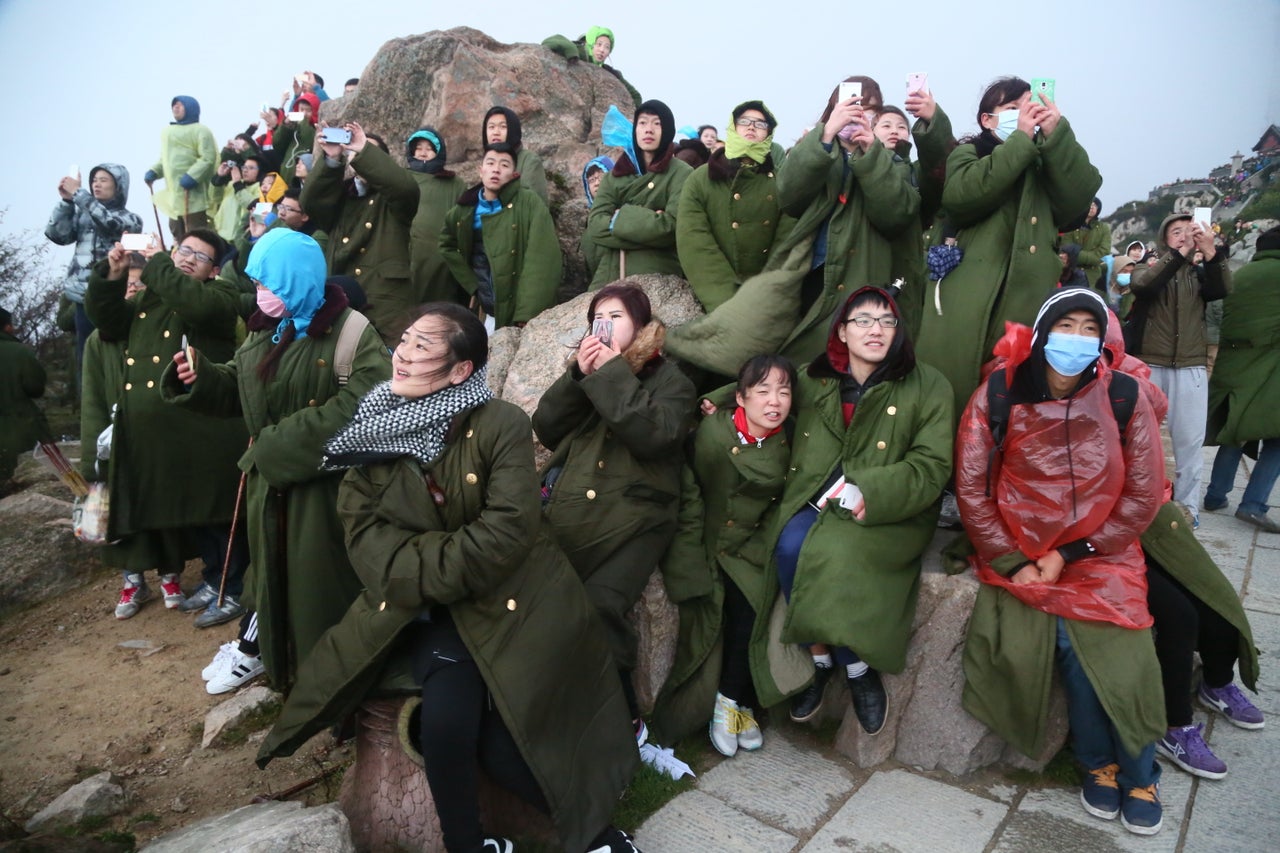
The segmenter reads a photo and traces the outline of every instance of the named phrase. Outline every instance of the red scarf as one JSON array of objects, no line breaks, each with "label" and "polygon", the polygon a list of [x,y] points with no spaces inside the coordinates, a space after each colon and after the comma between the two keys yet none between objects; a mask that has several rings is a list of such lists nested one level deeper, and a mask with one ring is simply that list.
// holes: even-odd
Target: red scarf
[{"label": "red scarf", "polygon": [[746,442],[758,445],[766,439],[781,431],[782,427],[775,428],[758,439],[750,434],[744,408],[738,405],[733,415],[733,423],[741,438]]}]

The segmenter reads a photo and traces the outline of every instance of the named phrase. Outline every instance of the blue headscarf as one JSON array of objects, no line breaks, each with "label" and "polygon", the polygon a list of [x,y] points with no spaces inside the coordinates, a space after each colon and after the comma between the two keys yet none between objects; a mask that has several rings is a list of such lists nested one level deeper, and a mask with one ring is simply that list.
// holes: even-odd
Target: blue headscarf
[{"label": "blue headscarf", "polygon": [[605,175],[611,173],[614,167],[615,163],[610,157],[601,155],[591,160],[584,168],[582,174],[582,180],[588,208],[593,207],[594,199],[590,190],[588,180],[589,174],[593,167],[601,169]]},{"label": "blue headscarf", "polygon": [[286,228],[272,228],[258,240],[251,251],[245,272],[248,277],[262,284],[283,301],[288,312],[278,325],[272,342],[279,342],[282,334],[290,324],[294,327],[297,340],[305,338],[310,322],[323,303],[327,271],[323,252],[312,237]]},{"label": "blue headscarf", "polygon": [[172,99],[171,104],[181,102],[184,106],[185,111],[184,118],[180,121],[171,122],[171,124],[184,125],[198,123],[200,116],[200,106],[197,100],[193,97],[185,95],[179,95]]}]

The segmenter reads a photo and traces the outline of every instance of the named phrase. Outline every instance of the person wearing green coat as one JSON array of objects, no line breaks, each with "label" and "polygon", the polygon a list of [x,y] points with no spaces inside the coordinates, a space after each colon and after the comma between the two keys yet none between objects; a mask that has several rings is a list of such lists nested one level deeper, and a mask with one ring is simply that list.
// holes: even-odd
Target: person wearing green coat
[{"label": "person wearing green coat", "polygon": [[489,143],[479,168],[481,182],[463,193],[446,215],[439,242],[440,254],[452,274],[485,317],[494,318],[485,325],[491,328],[522,325],[555,303],[555,293],[561,278],[562,258],[555,225],[543,201],[524,187],[515,172],[514,153],[508,143]]},{"label": "person wearing green coat", "polygon": [[218,148],[210,128],[199,123],[200,107],[196,98],[180,95],[173,98],[171,106],[174,121],[162,131],[160,156],[155,164],[145,173],[144,180],[150,186],[158,179],[165,179],[165,187],[154,195],[155,206],[169,218],[169,226],[175,242],[179,242],[188,229],[208,227],[209,187],[218,162]]},{"label": "person wearing green coat", "polygon": [[675,533],[680,489],[681,449],[696,405],[694,387],[677,366],[662,356],[665,327],[653,318],[648,297],[638,286],[618,284],[596,291],[587,312],[593,331],[584,336],[566,370],[544,393],[531,420],[537,437],[553,454],[543,473],[546,522],[586,586],[588,595],[607,629],[611,653],[617,665],[641,744],[646,733],[630,676],[637,663],[638,636],[628,616]]},{"label": "person wearing green coat", "polygon": [[1108,282],[1104,260],[1111,256],[1111,229],[1109,224],[1098,219],[1101,209],[1101,199],[1095,196],[1078,226],[1067,230],[1059,236],[1058,247],[1074,244],[1081,247],[1076,259],[1076,264],[1085,275],[1090,286],[1095,287],[1105,295]]},{"label": "person wearing green coat", "polygon": [[421,695],[410,737],[421,755],[446,849],[450,851],[512,850],[508,840],[484,836],[479,809],[479,771],[553,818],[565,850],[623,850],[624,835],[606,825],[639,761],[627,727],[626,707],[599,623],[572,569],[542,524],[528,417],[511,403],[493,399],[486,381],[487,337],[479,318],[454,303],[433,303],[409,326],[395,352],[392,380],[374,387],[361,401],[353,419],[325,445],[325,470],[348,470],[338,495],[349,555],[365,589],[300,669],[298,684],[259,753],[259,764],[293,752],[313,734],[344,719],[369,693]]},{"label": "person wearing green coat", "polygon": [[481,151],[486,151],[489,145],[504,143],[510,146],[515,157],[515,169],[522,181],[523,186],[538,195],[546,204],[549,200],[547,179],[544,165],[538,155],[523,145],[521,121],[515,112],[506,107],[494,106],[486,112],[482,125]]},{"label": "person wearing green coat", "polygon": [[447,151],[445,142],[436,129],[423,126],[410,135],[405,145],[406,164],[419,188],[419,206],[410,228],[410,256],[411,276],[418,303],[445,301],[466,304],[467,297],[439,252],[439,242],[446,214],[466,187],[465,182],[447,167]]},{"label": "person wearing green coat", "polygon": [[179,352],[160,380],[163,395],[173,408],[218,417],[241,416],[253,442],[238,461],[245,478],[243,515],[247,522],[252,567],[246,578],[246,601],[257,611],[262,663],[271,682],[281,690],[291,685],[295,671],[324,632],[339,621],[363,586],[349,563],[336,510],[339,475],[320,470],[324,441],[349,421],[361,396],[390,374],[388,353],[374,329],[350,308],[340,287],[326,287],[324,255],[312,238],[282,227],[268,231],[253,247],[245,273],[256,282],[258,311],[248,320],[249,336],[225,364],[196,350],[194,366]]},{"label": "person wearing green coat", "polygon": [[[353,276],[367,294],[368,304],[364,311],[389,348],[395,344],[416,298],[410,275],[410,226],[418,211],[419,189],[413,177],[390,158],[380,140],[371,141],[359,124],[349,123],[343,126],[353,134],[349,144],[321,143],[325,158],[312,171],[303,188],[299,202],[317,228],[329,236],[325,253],[329,274]],[[348,152],[345,167],[340,160],[344,148]]]},{"label": "person wearing green coat", "polygon": [[554,35],[544,40],[541,44],[572,63],[578,61],[588,61],[615,76],[625,87],[632,98],[634,106],[638,107],[642,101],[641,95],[623,76],[620,72],[606,62],[612,53],[616,43],[613,31],[607,27],[591,26],[584,35],[573,41],[562,35]]},{"label": "person wearing green coat", "polygon": [[0,485],[6,484],[12,476],[20,453],[31,451],[37,442],[50,439],[49,428],[44,416],[35,401],[45,393],[46,373],[34,351],[16,337],[11,312],[0,307]]},{"label": "person wearing green coat", "polygon": [[942,371],[953,387],[957,412],[961,411],[980,380],[980,367],[988,360],[1008,321],[1030,325],[1046,291],[1053,287],[1062,269],[1055,250],[1058,230],[1086,212],[1101,183],[1101,177],[1055,104],[1031,100],[1029,83],[1013,76],[994,81],[979,101],[977,120],[982,129],[948,156],[942,206],[958,233],[958,244],[964,253],[958,267],[939,282],[930,282],[925,293],[918,357]]},{"label": "person wearing green coat", "polygon": [[632,151],[626,152],[602,181],[588,217],[586,233],[598,251],[599,262],[589,289],[595,290],[631,275],[642,274],[682,275],[676,244],[677,217],[683,185],[693,170],[687,164],[674,157],[675,122],[671,110],[662,101],[650,100],[637,107],[632,139]]},{"label": "person wearing green coat", "polygon": [[761,101],[746,101],[733,109],[724,147],[712,153],[707,164],[694,169],[681,191],[676,237],[679,263],[696,297],[708,314],[733,295],[743,280],[763,270],[779,232],[780,214],[774,175],[785,154],[772,139],[777,120]]},{"label": "person wearing green coat", "polygon": [[[942,490],[951,474],[953,417],[950,388],[939,372],[915,360],[912,343],[891,295],[878,287],[863,287],[848,296],[831,325],[826,352],[814,359],[800,377],[795,396],[797,423],[790,471],[770,535],[772,578],[776,578],[788,602],[783,640],[810,644],[813,682],[792,700],[791,719],[804,722],[817,714],[835,662],[842,666],[859,724],[869,735],[881,731],[888,714],[888,700],[878,672],[903,671],[920,582],[921,559],[934,534]],[[757,634],[768,629],[757,619]]]},{"label": "person wearing green coat", "polygon": [[[227,244],[208,228],[187,232],[170,256],[153,244],[141,254],[148,260],[140,276],[146,290],[128,299],[129,255],[118,243],[91,272],[84,307],[104,343],[122,343],[125,357],[119,387],[106,394],[117,396],[107,478],[111,505],[108,522],[110,561],[124,572],[124,585],[114,613],[117,619],[130,619],[151,596],[143,572],[157,569],[166,608],[178,608],[185,602],[179,580],[186,560],[200,553],[204,560],[204,583],[219,584],[238,482],[236,460],[246,447],[248,437],[240,422],[233,419],[212,420],[166,406],[157,387],[168,360],[187,342],[219,360],[229,358],[236,348],[237,298],[235,286],[218,275]],[[228,576],[231,611],[237,611],[246,555],[236,552]]]},{"label": "person wearing green coat", "polygon": [[296,111],[303,114],[301,118],[295,121],[285,117],[272,132],[272,151],[278,164],[278,170],[292,185],[300,155],[312,152],[315,142],[320,100],[316,95],[310,92],[303,92],[297,97],[295,105]]}]

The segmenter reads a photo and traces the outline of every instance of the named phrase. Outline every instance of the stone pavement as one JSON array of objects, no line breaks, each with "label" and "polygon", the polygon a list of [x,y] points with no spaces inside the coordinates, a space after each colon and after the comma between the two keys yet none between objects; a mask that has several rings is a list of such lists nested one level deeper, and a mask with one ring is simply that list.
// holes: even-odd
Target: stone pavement
[{"label": "stone pavement", "polygon": [[[1229,775],[1219,782],[1192,777],[1162,760],[1163,828],[1155,837],[1129,834],[1118,821],[1104,822],[1083,812],[1078,789],[1026,782],[1027,775],[988,770],[961,777],[888,764],[861,770],[818,741],[813,733],[786,720],[766,726],[764,749],[719,762],[700,776],[694,789],[678,795],[638,829],[637,844],[646,853],[826,853],[886,853],[916,851],[935,853],[1013,853],[1019,851],[1184,853],[1280,850],[1280,665],[1280,534],[1263,533],[1233,517],[1250,465],[1246,457],[1227,511],[1201,513],[1200,539],[1241,594],[1261,653],[1259,695],[1250,697],[1270,718],[1262,731],[1242,730],[1196,706],[1196,721],[1206,722],[1206,741],[1228,765]],[[1207,484],[1213,449],[1206,449],[1204,480]]]}]

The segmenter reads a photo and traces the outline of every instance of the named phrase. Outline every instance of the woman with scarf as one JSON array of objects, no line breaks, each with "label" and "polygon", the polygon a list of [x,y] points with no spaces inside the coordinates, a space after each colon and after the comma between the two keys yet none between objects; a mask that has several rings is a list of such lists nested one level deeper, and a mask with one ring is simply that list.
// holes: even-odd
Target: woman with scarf
[{"label": "woman with scarf", "polygon": [[[772,551],[777,580],[789,604],[781,639],[808,644],[813,666],[811,684],[792,699],[791,717],[798,722],[817,715],[835,663],[842,667],[858,722],[869,735],[879,733],[888,715],[888,699],[879,672],[898,673],[904,668],[918,592],[921,558],[933,537],[943,488],[951,474],[953,414],[950,389],[937,371],[916,361],[911,340],[892,296],[878,287],[861,287],[847,298],[832,322],[825,352],[812,361],[800,377],[793,403],[798,416],[787,486],[779,502]],[[768,628],[757,620],[757,633]]]},{"label": "woman with scarf", "polygon": [[[1110,369],[1100,355],[1108,324],[1108,309],[1097,291],[1075,288],[1055,291],[1040,307],[1031,334],[1014,329],[996,350],[1007,359],[972,395],[957,436],[956,495],[964,525],[977,552],[971,559],[981,584],[970,621],[964,656],[964,708],[1029,757],[1043,753],[1055,658],[1066,690],[1073,752],[1085,769],[1081,802],[1088,813],[1109,821],[1120,815],[1127,830],[1152,835],[1162,824],[1154,743],[1166,733],[1160,671],[1152,639],[1145,560],[1138,538],[1154,519],[1163,499],[1164,463],[1157,417],[1136,379]],[[1123,424],[1116,414],[1116,400],[1129,400],[1132,413]]]},{"label": "woman with scarf", "polygon": [[258,613],[259,644],[267,675],[278,689],[290,686],[296,668],[327,629],[338,622],[362,585],[350,567],[336,510],[339,475],[319,470],[324,442],[350,418],[360,397],[389,374],[388,356],[374,328],[349,308],[341,287],[327,286],[323,252],[312,238],[286,228],[273,228],[255,243],[244,272],[257,286],[257,310],[247,321],[249,336],[226,364],[204,362],[200,352],[177,352],[161,380],[163,394],[171,403],[213,416],[243,415],[253,441],[239,462],[245,481],[242,513],[247,522],[252,564],[246,578],[246,600]]},{"label": "woman with scarf", "polygon": [[394,353],[392,377],[365,394],[352,418],[325,445],[324,470],[347,472],[337,499],[353,566],[364,590],[299,671],[299,683],[260,752],[259,763],[292,753],[314,733],[341,721],[371,692],[421,695],[413,745],[420,750],[446,850],[452,853],[510,853],[511,841],[487,835],[481,825],[479,772],[552,817],[566,851],[633,851],[628,838],[607,823],[638,762],[626,730],[626,706],[590,604],[566,559],[542,527],[529,419],[517,406],[493,398],[486,380],[487,334],[473,313],[453,303],[432,303],[406,328]]},{"label": "woman with scarf", "polygon": [[648,297],[639,287],[618,283],[595,292],[586,315],[593,332],[583,337],[562,376],[544,393],[532,418],[537,438],[554,453],[543,474],[546,522],[582,579],[606,629],[640,744],[647,736],[630,676],[637,663],[637,633],[627,617],[675,533],[680,489],[681,453],[695,405],[695,389],[679,368],[662,356],[665,326],[653,318]]},{"label": "woman with scarf", "polygon": [[600,251],[600,261],[589,289],[596,289],[630,275],[641,274],[682,275],[676,248],[676,223],[682,186],[692,171],[688,164],[674,158],[675,121],[670,108],[661,101],[652,100],[642,103],[635,113],[631,147],[602,181],[588,218],[587,235]]},{"label": "woman with scarf", "polygon": [[763,270],[779,232],[780,215],[774,173],[785,157],[781,147],[772,141],[777,120],[760,100],[743,102],[733,110],[724,146],[712,153],[705,167],[698,167],[686,181],[681,196],[677,230],[677,246],[680,264],[692,289],[708,314],[731,296],[745,279]]},{"label": "woman with scarf", "polygon": [[481,152],[491,144],[507,143],[514,153],[516,173],[520,177],[522,186],[533,191],[546,203],[548,202],[548,188],[545,168],[537,154],[523,146],[521,121],[515,112],[506,107],[494,106],[486,112],[482,126]]},{"label": "woman with scarf", "polygon": [[434,127],[424,126],[410,135],[405,144],[406,165],[420,188],[418,210],[410,227],[410,272],[412,284],[419,302],[444,301],[466,304],[467,297],[439,254],[438,245],[446,214],[466,187],[465,182],[447,167],[447,148],[444,140]]}]

